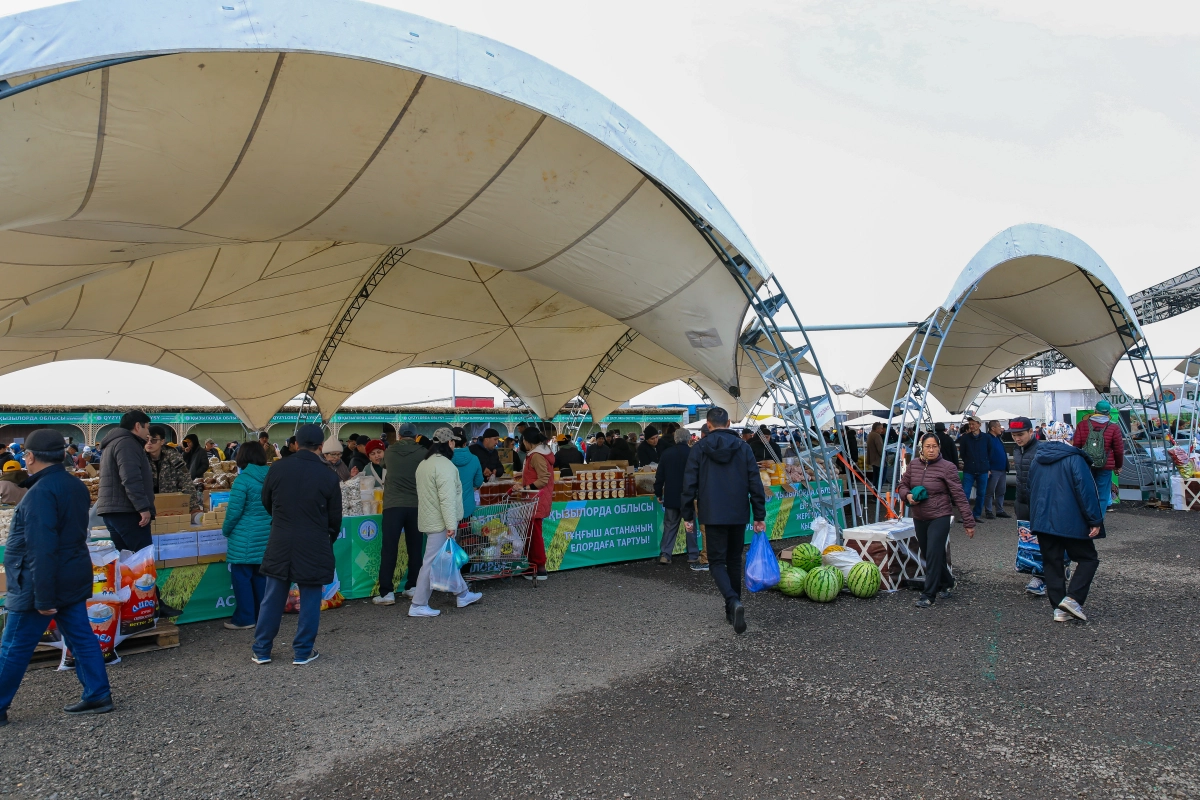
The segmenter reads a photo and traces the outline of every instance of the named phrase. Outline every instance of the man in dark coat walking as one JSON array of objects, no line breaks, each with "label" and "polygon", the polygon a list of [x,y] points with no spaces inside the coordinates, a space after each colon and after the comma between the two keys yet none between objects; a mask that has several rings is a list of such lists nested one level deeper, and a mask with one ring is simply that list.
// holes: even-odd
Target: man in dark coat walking
[{"label": "man in dark coat walking", "polygon": [[984,520],[984,507],[987,485],[990,472],[990,434],[980,432],[980,419],[971,416],[968,421],[968,430],[961,435],[958,442],[959,454],[963,463],[962,483],[964,492],[969,500],[974,486],[976,494],[973,512],[976,521]]},{"label": "man in dark coat walking", "polygon": [[[1044,442],[1039,444],[1029,472],[1030,521],[1032,532],[1037,536],[1042,556],[1046,593],[1054,610],[1053,620],[1066,621],[1072,616],[1086,622],[1083,607],[1099,563],[1094,540],[1103,537],[1102,522],[1103,516],[1089,460],[1082,450],[1060,442]],[[1066,582],[1063,558],[1065,551],[1077,565],[1068,587]]]},{"label": "man in dark coat walking", "polygon": [[270,467],[263,485],[262,503],[272,518],[270,538],[259,571],[267,580],[256,627],[252,661],[259,664],[269,663],[274,639],[277,635],[291,583],[297,583],[300,595],[299,621],[293,644],[295,666],[309,664],[319,656],[315,648],[323,586],[334,581],[335,564],[332,546],[340,534],[342,513],[341,492],[337,477],[318,453],[323,445],[323,432],[318,425],[306,424],[298,429],[295,437],[299,448],[294,455]]},{"label": "man in dark coat walking", "polygon": [[84,689],[81,701],[63,709],[70,714],[98,714],[113,711],[111,692],[99,643],[90,625],[86,602],[92,595],[92,565],[87,545],[90,498],[82,482],[65,471],[63,464],[64,440],[55,430],[43,429],[35,431],[26,439],[26,466],[30,476],[21,484],[28,490],[15,511],[4,557],[4,566],[9,585],[6,601],[7,620],[0,643],[0,727],[7,724],[7,711],[18,689],[40,638],[53,620],[75,658],[75,672]]},{"label": "man in dark coat walking", "polygon": [[765,531],[765,493],[751,447],[730,429],[728,411],[715,406],[707,412],[706,419],[710,433],[690,450],[681,493],[681,504],[687,531],[693,532],[698,508],[699,522],[705,525],[707,551],[712,575],[725,600],[727,619],[739,634],[745,632],[746,626],[741,600],[742,564],[746,526],[752,516],[755,533]]},{"label": "man in dark coat walking", "polygon": [[[663,534],[661,542],[659,564],[670,564],[682,519],[682,503],[681,498],[685,471],[691,449],[687,445],[691,433],[681,428],[673,433],[675,446],[663,451],[655,475],[654,494],[664,510]],[[686,532],[687,557],[693,571],[706,571],[709,565],[701,563],[697,536],[694,529]]]},{"label": "man in dark coat walking", "polygon": [[102,442],[102,453],[100,469],[100,483],[96,513],[102,517],[118,550],[140,551],[152,544],[150,523],[155,515],[153,470],[145,448],[149,435],[150,417],[142,411],[134,410],[125,413],[121,418],[119,427],[109,432]]}]

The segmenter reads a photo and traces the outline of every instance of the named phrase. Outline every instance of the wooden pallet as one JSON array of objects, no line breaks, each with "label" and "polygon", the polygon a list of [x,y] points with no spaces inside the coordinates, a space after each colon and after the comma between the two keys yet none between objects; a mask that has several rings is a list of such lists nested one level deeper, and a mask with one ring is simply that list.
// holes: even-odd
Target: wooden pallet
[{"label": "wooden pallet", "polygon": [[[122,659],[130,655],[179,647],[179,629],[175,624],[161,619],[155,629],[132,635],[122,641],[116,650]],[[61,660],[62,651],[58,648],[40,643],[35,650],[29,668],[34,669],[57,667]]]}]

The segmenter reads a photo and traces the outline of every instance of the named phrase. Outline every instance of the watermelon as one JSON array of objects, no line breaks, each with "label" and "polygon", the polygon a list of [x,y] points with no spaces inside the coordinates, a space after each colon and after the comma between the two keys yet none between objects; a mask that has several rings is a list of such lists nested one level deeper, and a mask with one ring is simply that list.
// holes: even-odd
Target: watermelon
[{"label": "watermelon", "polygon": [[787,561],[778,558],[778,564],[781,576],[782,576],[784,572],[793,568],[792,564]]},{"label": "watermelon", "polygon": [[821,565],[821,554],[819,550],[810,543],[805,543],[794,548],[792,556],[792,565],[806,571],[810,571]]},{"label": "watermelon", "polygon": [[864,560],[851,568],[847,582],[848,588],[853,595],[860,598],[872,598],[878,593],[882,582],[880,570],[876,564]]},{"label": "watermelon", "polygon": [[829,602],[835,599],[841,588],[843,579],[839,570],[829,566],[819,566],[808,573],[804,585],[804,592],[811,599],[818,602]]},{"label": "watermelon", "polygon": [[777,587],[783,594],[793,597],[797,597],[804,594],[807,575],[806,571],[799,568],[790,566],[787,570],[782,572],[780,582]]}]

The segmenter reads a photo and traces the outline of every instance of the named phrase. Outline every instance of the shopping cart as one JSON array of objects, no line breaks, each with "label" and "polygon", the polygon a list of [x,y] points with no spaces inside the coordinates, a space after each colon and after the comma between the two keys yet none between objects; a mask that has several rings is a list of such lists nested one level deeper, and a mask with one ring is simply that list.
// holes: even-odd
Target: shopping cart
[{"label": "shopping cart", "polygon": [[507,501],[478,507],[470,517],[460,523],[456,539],[469,558],[463,576],[469,581],[508,578],[526,573],[531,569],[527,558],[530,536],[537,500],[524,500],[522,496],[512,496]]}]

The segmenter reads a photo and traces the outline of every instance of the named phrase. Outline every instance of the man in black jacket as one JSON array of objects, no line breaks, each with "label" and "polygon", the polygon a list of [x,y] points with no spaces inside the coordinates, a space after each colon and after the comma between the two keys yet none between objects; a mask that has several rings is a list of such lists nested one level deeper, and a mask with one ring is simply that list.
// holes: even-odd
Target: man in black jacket
[{"label": "man in black jacket", "polygon": [[[654,489],[655,496],[664,509],[663,536],[661,542],[659,564],[670,564],[682,518],[681,499],[685,471],[691,448],[686,445],[691,436],[687,430],[679,429],[674,432],[675,446],[663,451],[656,473]],[[701,563],[697,536],[694,529],[686,532],[688,560],[693,571],[708,571],[708,565]]]},{"label": "man in black jacket", "polygon": [[35,431],[25,441],[26,466],[30,476],[21,484],[28,489],[15,512],[3,561],[9,584],[6,605],[7,619],[0,648],[0,726],[6,726],[8,709],[18,689],[37,644],[52,620],[75,657],[75,674],[85,689],[81,701],[64,709],[68,714],[98,714],[113,711],[111,692],[100,647],[89,622],[86,602],[92,595],[92,567],[87,545],[89,500],[85,486],[63,468],[64,440],[55,430],[43,429]]},{"label": "man in black jacket", "polygon": [[125,413],[121,418],[119,427],[109,432],[103,440],[100,473],[100,483],[96,513],[102,517],[118,550],[140,551],[152,544],[150,523],[155,515],[153,471],[145,448],[149,435],[150,418],[143,411],[134,410]]},{"label": "man in black jacket", "polygon": [[292,456],[272,466],[263,484],[262,503],[272,518],[270,538],[258,572],[267,580],[256,628],[252,660],[259,665],[269,663],[274,639],[277,635],[291,583],[297,583],[300,595],[299,621],[293,644],[295,666],[309,664],[319,656],[314,646],[318,628],[323,586],[334,582],[335,564],[332,546],[340,534],[342,511],[340,486],[336,475],[318,454],[323,444],[323,433],[319,425],[305,424],[298,429],[295,438],[299,448]]},{"label": "man in black jacket", "polygon": [[485,481],[493,480],[494,476],[503,475],[504,471],[499,455],[496,450],[500,437],[499,432],[493,428],[488,428],[481,434],[479,443],[473,444],[469,447],[470,452],[479,459],[483,473]]},{"label": "man in black jacket", "polygon": [[711,433],[690,449],[681,496],[681,505],[688,533],[694,530],[695,507],[692,502],[697,501],[699,522],[705,525],[707,550],[712,575],[725,600],[727,619],[739,634],[745,631],[746,625],[741,601],[742,565],[746,525],[752,515],[754,532],[765,531],[765,493],[759,474],[759,470],[750,447],[729,429],[729,415],[723,408],[713,406],[705,416]]},{"label": "man in black jacket", "polygon": [[585,456],[588,464],[610,460],[609,459],[611,452],[603,432],[596,432],[593,443],[588,446]]},{"label": "man in black jacket", "polygon": [[638,466],[646,466],[650,464],[659,463],[659,451],[657,446],[660,440],[660,433],[654,425],[647,425],[643,432],[643,441],[639,443],[636,452],[636,458]]},{"label": "man in black jacket", "polygon": [[984,518],[984,504],[987,484],[990,473],[990,459],[991,435],[980,431],[980,419],[971,416],[968,420],[968,430],[961,435],[958,442],[959,453],[963,464],[962,480],[964,493],[970,498],[973,486],[976,492],[976,499],[972,510],[976,520],[981,523]]},{"label": "man in black jacket", "polygon": [[570,474],[573,468],[569,465],[584,464],[583,454],[575,445],[574,440],[561,434],[557,436],[558,448],[555,458],[555,467],[564,470],[564,474]]},{"label": "man in black jacket", "polygon": [[953,438],[949,435],[945,424],[941,422],[935,423],[934,429],[939,441],[941,457],[946,460],[957,469],[958,466],[958,450]]}]

